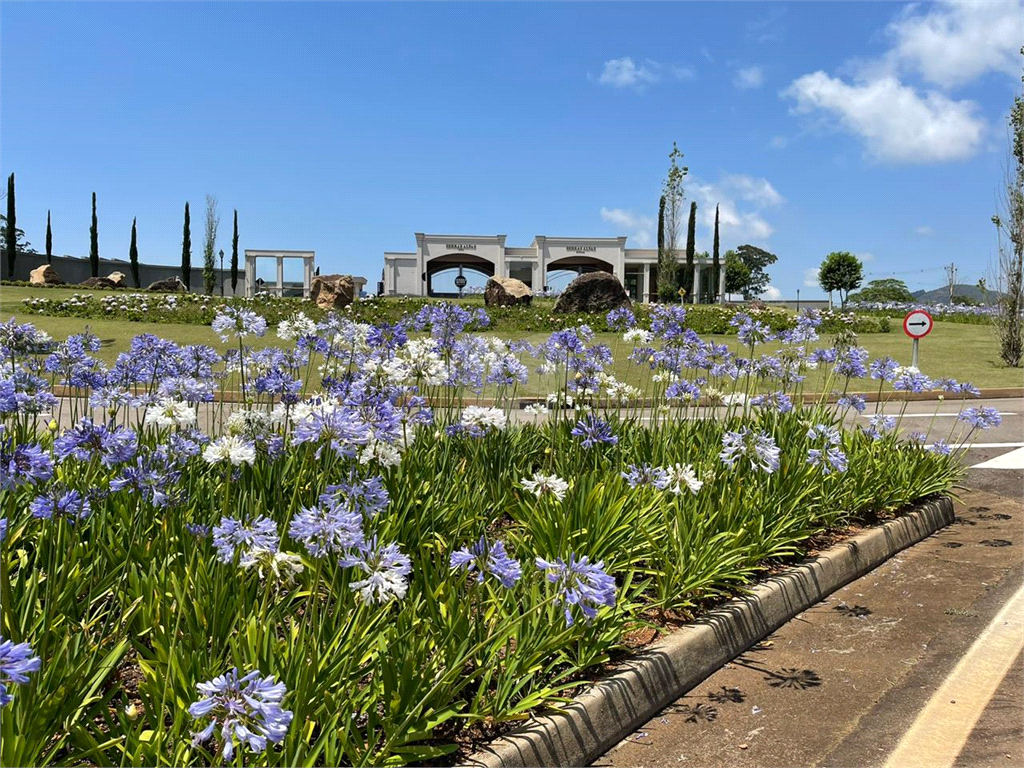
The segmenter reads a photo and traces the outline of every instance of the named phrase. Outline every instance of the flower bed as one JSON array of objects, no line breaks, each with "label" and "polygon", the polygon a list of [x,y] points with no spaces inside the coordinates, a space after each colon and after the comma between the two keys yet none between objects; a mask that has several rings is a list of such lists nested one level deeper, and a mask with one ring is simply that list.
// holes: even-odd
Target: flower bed
[{"label": "flower bed", "polygon": [[[605,373],[612,354],[583,328],[560,330],[536,348],[469,334],[484,318],[452,305],[432,304],[412,324],[365,326],[332,316],[319,323],[297,315],[280,328],[293,347],[253,351],[245,339],[266,332],[266,319],[247,309],[226,308],[212,322],[226,348],[185,347],[144,335],[109,370],[91,356],[98,342],[83,334],[53,345],[13,321],[0,326],[3,493],[0,666],[3,764],[254,764],[391,765],[441,759],[462,743],[540,710],[608,661],[639,622],[692,615],[785,558],[798,555],[808,538],[949,489],[961,472],[957,454],[940,439],[898,441],[899,416],[880,413],[859,429],[842,429],[845,409],[866,407],[855,395],[833,406],[798,404],[804,374],[815,368],[841,393],[858,377],[913,390],[936,386],[964,398],[973,388],[948,380],[938,383],[853,347],[814,349],[820,318],[804,314],[774,356],[753,353],[776,333],[752,317],[733,318],[749,358],[698,338],[677,306],[654,311],[649,332],[621,311],[606,320],[631,338],[636,365],[650,366],[655,409],[639,412],[634,393]],[[544,407],[519,415],[505,408],[462,407],[460,400],[489,383],[507,404],[533,366],[558,384]],[[232,412],[212,397],[229,373],[238,378],[248,402]],[[999,422],[992,409],[964,408],[960,420],[971,432]],[[56,383],[77,389],[81,396],[57,402],[49,392]],[[772,395],[750,396],[757,380],[776,382]],[[49,416],[59,406],[74,426],[63,430]],[[314,370],[324,390],[305,391]],[[415,327],[431,335],[410,340]]]},{"label": "flower bed", "polygon": [[943,321],[972,324],[990,324],[999,309],[993,306],[977,306],[958,304],[929,304],[902,302],[850,302],[847,307],[860,315],[890,318],[903,318],[907,313],[916,309],[925,309],[935,318]]}]

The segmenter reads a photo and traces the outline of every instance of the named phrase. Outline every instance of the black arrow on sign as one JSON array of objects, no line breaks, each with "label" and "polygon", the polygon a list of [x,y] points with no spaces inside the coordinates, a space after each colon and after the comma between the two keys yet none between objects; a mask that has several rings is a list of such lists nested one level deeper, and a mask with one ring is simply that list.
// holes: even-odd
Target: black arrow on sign
[{"label": "black arrow on sign", "polygon": [[925,326],[928,324],[927,321],[923,321],[916,322],[912,322],[908,323],[908,325],[913,326]]}]

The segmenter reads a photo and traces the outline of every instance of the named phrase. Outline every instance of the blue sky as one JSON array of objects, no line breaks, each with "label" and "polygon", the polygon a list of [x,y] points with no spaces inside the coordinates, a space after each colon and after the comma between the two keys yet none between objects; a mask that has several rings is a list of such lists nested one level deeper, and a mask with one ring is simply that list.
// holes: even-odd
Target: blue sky
[{"label": "blue sky", "polygon": [[995,254],[994,213],[1008,153],[1006,115],[1021,83],[1024,1],[956,4],[822,3],[688,3],[676,4],[4,3],[0,20],[0,171],[17,175],[18,224],[41,251],[48,208],[52,214],[56,254],[88,255],[91,192],[98,193],[101,256],[127,258],[131,221],[138,216],[140,258],[153,263],[179,263],[184,202],[192,204],[193,262],[200,261],[205,194],[217,196],[222,217],[218,247],[229,251],[231,211],[239,209],[240,248],[314,249],[322,272],[348,272],[379,280],[384,250],[414,250],[414,232],[507,234],[510,246],[527,246],[534,235],[627,236],[633,248],[653,244],[660,190],[673,140],[685,154],[687,199],[699,203],[698,249],[708,249],[715,203],[722,204],[722,249],[749,242],[776,252],[771,293],[819,297],[812,272],[830,250],[848,250],[863,256],[868,277],[899,276],[913,289],[939,286],[943,265],[955,261],[965,283],[986,275]]}]

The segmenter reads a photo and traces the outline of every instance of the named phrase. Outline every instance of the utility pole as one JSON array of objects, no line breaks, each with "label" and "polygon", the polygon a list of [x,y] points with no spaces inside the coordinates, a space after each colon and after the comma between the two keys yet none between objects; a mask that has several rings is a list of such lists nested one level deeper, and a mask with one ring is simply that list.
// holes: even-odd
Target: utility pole
[{"label": "utility pole", "polygon": [[221,296],[224,297],[225,293],[225,286],[224,263],[224,252],[222,248],[219,252],[220,262],[220,268]]},{"label": "utility pole", "polygon": [[954,262],[945,267],[949,293],[949,303],[952,304],[954,295],[957,275],[957,268]]}]

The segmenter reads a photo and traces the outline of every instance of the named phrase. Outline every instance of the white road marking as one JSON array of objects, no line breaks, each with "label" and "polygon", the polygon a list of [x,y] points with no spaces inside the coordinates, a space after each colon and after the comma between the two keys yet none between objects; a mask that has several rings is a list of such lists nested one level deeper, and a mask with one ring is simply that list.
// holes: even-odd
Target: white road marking
[{"label": "white road marking", "polygon": [[[954,450],[959,450],[965,448],[1003,448],[1024,447],[1024,442],[1001,442],[999,443],[950,443],[949,447]],[[925,447],[934,447],[934,444],[930,444]]]},{"label": "white road marking", "polygon": [[[921,418],[944,417],[956,417],[960,415],[960,412],[952,413],[943,412],[941,413],[904,413],[902,418]],[[999,412],[999,416],[1006,416],[1017,415],[1016,413],[1010,412]],[[869,414],[865,413],[860,415],[864,418],[870,418],[875,414]],[[897,414],[887,414],[890,415],[899,415]]]},{"label": "white road marking", "polygon": [[983,711],[1024,645],[1024,586],[1004,606],[973,644],[928,702],[885,763],[885,768],[905,768],[909,766],[928,766],[932,768],[946,768],[953,765]]},{"label": "white road marking", "polygon": [[1022,447],[972,466],[971,468],[1002,469],[1024,469],[1024,447]]}]

